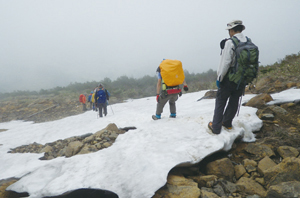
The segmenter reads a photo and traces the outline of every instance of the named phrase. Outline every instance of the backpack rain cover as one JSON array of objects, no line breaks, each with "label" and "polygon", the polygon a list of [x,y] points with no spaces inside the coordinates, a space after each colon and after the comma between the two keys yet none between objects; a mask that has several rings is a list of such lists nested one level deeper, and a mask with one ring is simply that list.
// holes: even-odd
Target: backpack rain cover
[{"label": "backpack rain cover", "polygon": [[181,84],[183,84],[185,77],[184,72],[182,66],[182,62],[178,60],[176,60],[164,59],[159,66],[161,75],[163,80],[166,85],[170,87],[173,86],[177,86]]}]

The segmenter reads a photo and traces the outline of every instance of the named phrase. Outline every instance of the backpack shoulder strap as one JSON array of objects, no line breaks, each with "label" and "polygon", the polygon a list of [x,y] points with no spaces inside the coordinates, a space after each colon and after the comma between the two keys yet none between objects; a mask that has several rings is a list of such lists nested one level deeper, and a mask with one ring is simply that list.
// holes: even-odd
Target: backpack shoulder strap
[{"label": "backpack shoulder strap", "polygon": [[229,39],[232,40],[233,43],[235,47],[235,50],[240,41],[236,36],[234,36]]},{"label": "backpack shoulder strap", "polygon": [[246,36],[247,42],[252,42],[251,39]]}]

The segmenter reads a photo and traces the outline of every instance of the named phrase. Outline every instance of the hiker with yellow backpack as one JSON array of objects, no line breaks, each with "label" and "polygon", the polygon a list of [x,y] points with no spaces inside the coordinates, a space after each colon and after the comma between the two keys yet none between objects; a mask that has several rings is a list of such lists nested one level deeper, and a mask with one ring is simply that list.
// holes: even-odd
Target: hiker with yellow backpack
[{"label": "hiker with yellow backpack", "polygon": [[178,100],[178,96],[182,96],[182,92],[180,87],[183,83],[183,89],[188,92],[188,87],[186,82],[185,81],[185,77],[181,61],[178,60],[164,59],[161,63],[157,69],[157,75],[158,79],[156,91],[156,97],[157,103],[156,114],[151,117],[155,120],[161,119],[161,114],[166,103],[169,102],[170,108],[170,118],[176,118],[176,106],[175,102]]}]

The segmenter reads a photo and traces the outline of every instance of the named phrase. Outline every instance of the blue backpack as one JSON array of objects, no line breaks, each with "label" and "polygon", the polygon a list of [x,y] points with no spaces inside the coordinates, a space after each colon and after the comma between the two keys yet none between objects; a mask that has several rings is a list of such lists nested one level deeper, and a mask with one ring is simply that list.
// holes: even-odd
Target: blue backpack
[{"label": "blue backpack", "polygon": [[106,94],[104,90],[103,89],[99,89],[96,94],[97,99],[97,103],[105,103],[106,101]]}]

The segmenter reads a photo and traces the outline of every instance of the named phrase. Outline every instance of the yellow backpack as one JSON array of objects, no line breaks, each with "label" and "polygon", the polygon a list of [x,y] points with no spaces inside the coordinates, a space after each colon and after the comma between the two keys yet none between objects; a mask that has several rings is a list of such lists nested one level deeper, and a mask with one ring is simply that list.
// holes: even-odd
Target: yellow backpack
[{"label": "yellow backpack", "polygon": [[92,95],[92,100],[91,98],[92,103],[95,103],[95,97],[94,99],[95,95],[95,91]]},{"label": "yellow backpack", "polygon": [[176,60],[164,59],[159,66],[161,75],[164,82],[168,87],[175,86],[179,86],[177,85],[183,84],[185,77],[184,72],[182,66],[182,62],[178,60]]}]

